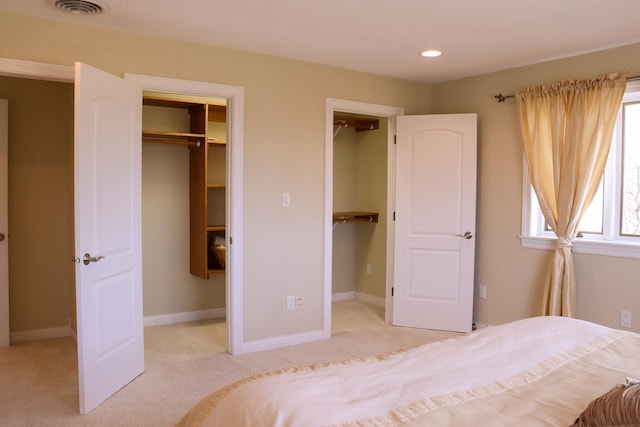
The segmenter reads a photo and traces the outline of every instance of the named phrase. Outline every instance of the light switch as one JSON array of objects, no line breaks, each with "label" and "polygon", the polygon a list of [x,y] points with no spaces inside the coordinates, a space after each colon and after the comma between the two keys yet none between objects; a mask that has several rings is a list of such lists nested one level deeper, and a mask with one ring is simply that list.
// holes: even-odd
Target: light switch
[{"label": "light switch", "polygon": [[282,203],[284,207],[286,207],[290,206],[290,194],[285,192],[286,193],[282,193]]}]

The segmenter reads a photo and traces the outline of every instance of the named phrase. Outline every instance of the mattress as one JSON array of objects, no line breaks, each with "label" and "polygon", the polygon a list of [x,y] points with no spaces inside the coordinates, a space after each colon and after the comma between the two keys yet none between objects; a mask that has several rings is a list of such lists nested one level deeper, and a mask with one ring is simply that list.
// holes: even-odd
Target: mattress
[{"label": "mattress", "polygon": [[329,364],[296,368],[262,374],[247,378],[215,391],[201,400],[180,421],[180,426],[422,426],[569,426],[592,400],[631,377],[640,378],[640,334],[612,329],[585,321],[561,317],[534,317],[473,332],[467,335],[381,356]]}]

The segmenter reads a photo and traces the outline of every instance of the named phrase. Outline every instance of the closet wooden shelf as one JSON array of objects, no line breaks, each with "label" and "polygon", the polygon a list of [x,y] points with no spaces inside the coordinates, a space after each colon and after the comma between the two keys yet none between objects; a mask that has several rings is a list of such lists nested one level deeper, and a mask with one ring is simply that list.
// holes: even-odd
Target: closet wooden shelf
[{"label": "closet wooden shelf", "polygon": [[204,110],[204,104],[201,102],[181,100],[168,98],[164,97],[156,96],[145,95],[143,98],[143,105],[164,107],[175,108],[198,109]]},{"label": "closet wooden shelf", "polygon": [[204,134],[191,133],[173,132],[149,131],[142,131],[142,141],[145,142],[160,143],[177,144],[191,146],[199,146],[201,142],[206,138]]},{"label": "closet wooden shelf", "polygon": [[213,189],[218,188],[222,189],[226,188],[226,184],[207,184],[207,188],[209,189]]},{"label": "closet wooden shelf", "polygon": [[226,270],[224,269],[208,269],[207,272],[209,274],[221,274],[226,272]]},{"label": "closet wooden shelf", "polygon": [[345,115],[334,115],[334,125],[338,126],[351,127],[355,128],[356,132],[366,131],[379,129],[379,119],[372,118],[368,118]]},{"label": "closet wooden shelf", "polygon": [[207,232],[208,231],[224,231],[226,230],[226,226],[222,225],[210,225],[206,227]]},{"label": "closet wooden shelf", "polygon": [[333,223],[362,222],[366,222],[377,223],[379,214],[376,212],[351,211],[347,212],[333,212]]},{"label": "closet wooden shelf", "polygon": [[224,146],[226,146],[227,142],[222,140],[212,139],[207,139],[207,143],[211,145]]}]

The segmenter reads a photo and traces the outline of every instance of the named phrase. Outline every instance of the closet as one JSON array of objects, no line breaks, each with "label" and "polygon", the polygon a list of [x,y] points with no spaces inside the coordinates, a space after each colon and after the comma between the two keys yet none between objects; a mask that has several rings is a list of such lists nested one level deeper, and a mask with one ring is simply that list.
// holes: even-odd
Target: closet
[{"label": "closet", "polygon": [[226,258],[226,163],[227,129],[226,100],[205,98],[146,92],[143,98],[143,143],[164,144],[171,144],[188,147],[189,191],[189,254],[190,274],[206,279],[213,275],[225,272]]},{"label": "closet", "polygon": [[377,302],[384,301],[386,282],[386,241],[387,201],[387,150],[388,144],[387,119],[375,117],[343,113],[334,113],[333,204],[332,292],[334,295],[355,293],[358,298],[369,298]]}]

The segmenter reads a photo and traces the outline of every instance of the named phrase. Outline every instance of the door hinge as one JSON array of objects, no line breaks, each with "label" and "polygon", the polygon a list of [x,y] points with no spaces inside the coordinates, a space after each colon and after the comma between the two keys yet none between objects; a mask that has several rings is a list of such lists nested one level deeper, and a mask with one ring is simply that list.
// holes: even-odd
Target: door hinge
[{"label": "door hinge", "polygon": [[392,287],[391,291],[391,295],[393,298],[394,294],[394,287]]},{"label": "door hinge", "polygon": [[230,245],[233,244],[233,240],[231,236],[229,238],[229,243]]},{"label": "door hinge", "polygon": [[396,219],[396,213],[394,210],[393,215],[393,221],[397,220]]},{"label": "door hinge", "polygon": [[398,144],[397,143],[397,135],[394,135],[394,145]]}]

